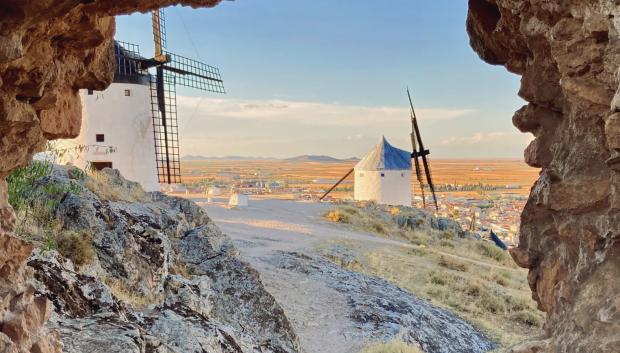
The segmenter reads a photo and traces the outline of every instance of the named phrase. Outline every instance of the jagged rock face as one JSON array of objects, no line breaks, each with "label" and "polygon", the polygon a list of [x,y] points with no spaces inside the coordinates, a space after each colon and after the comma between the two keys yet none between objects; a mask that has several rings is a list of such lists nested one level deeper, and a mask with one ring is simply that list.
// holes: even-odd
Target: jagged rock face
[{"label": "jagged rock face", "polygon": [[[145,11],[162,6],[181,4],[199,7],[216,5],[220,0],[142,0],[120,1],[94,0],[21,0],[0,2],[0,156],[0,255],[0,325],[0,352],[57,352],[61,347],[40,327],[47,312],[45,300],[33,298],[29,283],[30,272],[24,269],[26,256],[4,257],[12,251],[18,254],[28,253],[31,247],[12,238],[15,216],[7,201],[5,177],[15,168],[28,162],[32,154],[42,149],[48,139],[78,136],[81,120],[81,108],[77,93],[80,88],[104,89],[112,81],[114,65],[111,47],[114,33],[114,15],[139,11]],[[7,335],[4,331],[10,329],[14,332]]]},{"label": "jagged rock face", "polygon": [[35,287],[31,284],[32,270],[24,263],[32,250],[32,246],[12,236],[0,235],[0,276],[2,280],[0,284],[0,353],[52,352],[61,352],[61,346],[58,341],[57,333],[41,328],[50,315],[50,306],[45,297],[35,296]]},{"label": "jagged rock face", "polygon": [[510,71],[522,75],[520,96],[530,103],[514,114],[513,123],[520,131],[533,133],[535,138],[525,151],[525,159],[528,164],[542,169],[538,180],[533,187],[521,218],[520,245],[511,252],[518,265],[529,268],[529,284],[540,309],[548,313],[545,340],[525,344],[514,352],[617,352],[620,346],[620,213],[620,113],[620,95],[616,94],[620,62],[620,2],[612,0],[585,1],[571,0],[559,2],[532,0],[470,0],[467,27],[474,50],[488,63],[503,65]]},{"label": "jagged rock face", "polygon": [[[79,193],[65,195],[56,212],[65,230],[89,233],[97,256],[93,260],[77,269],[71,262],[53,251],[35,253],[29,261],[36,279],[36,293],[48,298],[54,304],[50,327],[59,331],[66,352],[137,352],[180,353],[190,352],[281,353],[300,353],[297,336],[280,306],[264,288],[256,271],[237,257],[237,251],[229,237],[222,233],[199,206],[188,200],[153,193],[151,199],[132,202],[106,200],[83,186]],[[43,178],[39,183],[60,185],[74,182],[64,168],[58,168],[51,177]],[[123,179],[117,171],[105,169],[113,183],[124,185],[132,183]]]}]

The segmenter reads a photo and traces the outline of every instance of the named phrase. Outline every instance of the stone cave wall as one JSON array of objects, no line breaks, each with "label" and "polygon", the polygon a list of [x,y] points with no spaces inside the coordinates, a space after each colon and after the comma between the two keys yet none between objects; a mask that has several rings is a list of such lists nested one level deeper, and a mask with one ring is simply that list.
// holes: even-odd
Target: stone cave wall
[{"label": "stone cave wall", "polygon": [[[620,195],[620,94],[615,94],[618,88],[620,4],[617,0],[470,0],[467,27],[474,50],[488,63],[502,66],[523,77],[519,95],[530,103],[514,114],[513,122],[520,131],[534,133],[535,139],[525,151],[526,163],[543,169],[523,212],[520,245],[511,253],[518,264],[529,269],[529,282],[540,309],[548,313],[545,336],[516,348],[514,352],[617,352],[620,345]],[[79,132],[81,112],[77,91],[82,88],[103,89],[111,82],[114,64],[111,49],[115,15],[180,3],[197,7],[216,5],[220,0],[138,0],[116,1],[92,0],[0,0],[0,170],[0,181],[15,168],[28,162],[34,152],[41,151],[47,140],[74,136]],[[11,235],[14,228],[14,214],[7,202],[6,182],[0,182],[0,352],[59,352],[61,348],[55,333],[46,331],[43,325],[49,312],[49,303],[34,296],[30,280],[33,272],[23,264],[31,247]]]},{"label": "stone cave wall", "polygon": [[14,169],[28,163],[34,153],[43,150],[47,140],[74,137],[79,133],[81,121],[81,108],[77,90],[86,88],[102,90],[112,82],[114,67],[114,60],[112,48],[115,29],[114,16],[137,11],[145,12],[155,8],[177,4],[199,7],[213,7],[221,0],[126,0],[120,1],[98,0],[0,0],[0,353],[33,353],[58,352],[62,350],[57,333],[47,331],[44,326],[51,309],[46,299],[35,296],[31,280],[33,270],[24,264],[32,250],[31,246],[13,236],[15,215],[7,200],[7,186],[4,178]]},{"label": "stone cave wall", "polygon": [[620,74],[620,0],[572,0],[556,1],[534,0],[470,0],[467,24],[471,46],[483,60],[491,64],[505,66],[507,70],[522,76],[519,95],[529,103],[514,114],[513,123],[520,131],[532,133],[535,138],[525,150],[525,162],[542,170],[533,188],[521,217],[520,245],[510,253],[519,265],[529,269],[528,281],[539,309],[547,313],[544,336],[515,348],[514,352],[581,352],[612,353],[620,350],[620,93],[616,93]]}]

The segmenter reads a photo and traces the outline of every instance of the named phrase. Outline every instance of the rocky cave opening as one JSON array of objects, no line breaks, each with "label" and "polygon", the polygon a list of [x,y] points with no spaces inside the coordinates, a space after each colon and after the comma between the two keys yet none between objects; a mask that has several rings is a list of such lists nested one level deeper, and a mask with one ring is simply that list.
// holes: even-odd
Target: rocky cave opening
[{"label": "rocky cave opening", "polygon": [[[513,123],[520,131],[533,133],[535,138],[525,151],[525,162],[542,170],[522,214],[520,244],[510,252],[517,264],[529,269],[528,281],[540,310],[547,312],[545,335],[514,348],[513,352],[617,352],[620,345],[620,203],[620,93],[618,89],[620,58],[620,4],[614,0],[581,1],[569,0],[560,2],[529,0],[469,0],[467,27],[472,48],[489,64],[500,65],[522,77],[519,95],[529,103],[514,114]],[[47,140],[76,136],[80,128],[81,110],[77,89],[102,89],[111,83],[114,64],[111,52],[115,15],[179,4],[196,7],[214,7],[220,0],[138,0],[119,2],[95,0],[49,0],[45,1],[5,1],[0,6],[0,176],[3,180],[16,167],[26,164],[35,152],[42,150]],[[2,352],[59,352],[58,334],[45,328],[50,303],[35,295],[30,280],[33,271],[24,264],[32,246],[12,236],[16,218],[7,201],[7,182],[0,181],[0,347]]]}]

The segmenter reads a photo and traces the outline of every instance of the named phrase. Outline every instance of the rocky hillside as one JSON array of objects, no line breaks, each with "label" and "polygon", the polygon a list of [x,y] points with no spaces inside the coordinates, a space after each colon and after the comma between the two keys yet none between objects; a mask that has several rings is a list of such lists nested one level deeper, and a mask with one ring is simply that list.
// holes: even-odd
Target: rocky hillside
[{"label": "rocky hillside", "polygon": [[229,238],[218,229],[202,209],[190,201],[158,194],[143,194],[134,183],[126,181],[116,171],[107,170],[95,180],[63,168],[38,182],[38,187],[49,185],[73,185],[70,192],[63,195],[56,211],[60,226],[54,239],[43,244],[27,262],[34,268],[37,294],[48,297],[53,304],[49,327],[60,332],[65,352],[179,352],[266,352],[279,353],[300,351],[297,337],[283,311],[263,286],[256,271],[238,259],[236,250]]}]

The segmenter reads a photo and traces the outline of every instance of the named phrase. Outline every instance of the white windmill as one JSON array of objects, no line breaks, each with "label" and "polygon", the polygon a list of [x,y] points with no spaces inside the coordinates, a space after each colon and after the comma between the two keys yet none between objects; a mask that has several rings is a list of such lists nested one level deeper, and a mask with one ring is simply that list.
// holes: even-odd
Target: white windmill
[{"label": "white windmill", "polygon": [[383,136],[380,141],[354,166],[354,199],[362,201],[374,201],[380,204],[393,205],[411,206],[412,200],[412,188],[411,153],[394,147]]},{"label": "white windmill", "polygon": [[408,88],[407,93],[410,105],[410,117],[412,129],[410,135],[412,146],[412,153],[392,146],[384,137],[351,169],[327,191],[320,197],[321,201],[343,181],[354,172],[354,199],[362,201],[374,201],[380,204],[392,205],[411,206],[412,198],[412,178],[411,174],[412,166],[411,160],[414,160],[416,176],[419,184],[424,208],[426,208],[425,187],[423,171],[426,177],[428,188],[431,192],[436,212],[439,209],[428,158],[430,151],[424,147],[421,137],[416,115]]},{"label": "white windmill", "polygon": [[140,56],[138,45],[115,41],[114,46],[116,69],[113,82],[105,91],[84,90],[80,92],[83,110],[83,121],[79,136],[75,139],[62,142],[64,146],[79,146],[77,153],[65,154],[63,162],[70,162],[83,168],[89,164],[96,169],[108,167],[118,169],[127,179],[138,182],[148,191],[160,191],[160,184],[175,184],[181,182],[176,97],[176,85],[184,86],[215,93],[225,93],[219,69],[166,51],[165,19],[163,9],[152,11],[153,34],[156,54],[150,59]]}]

